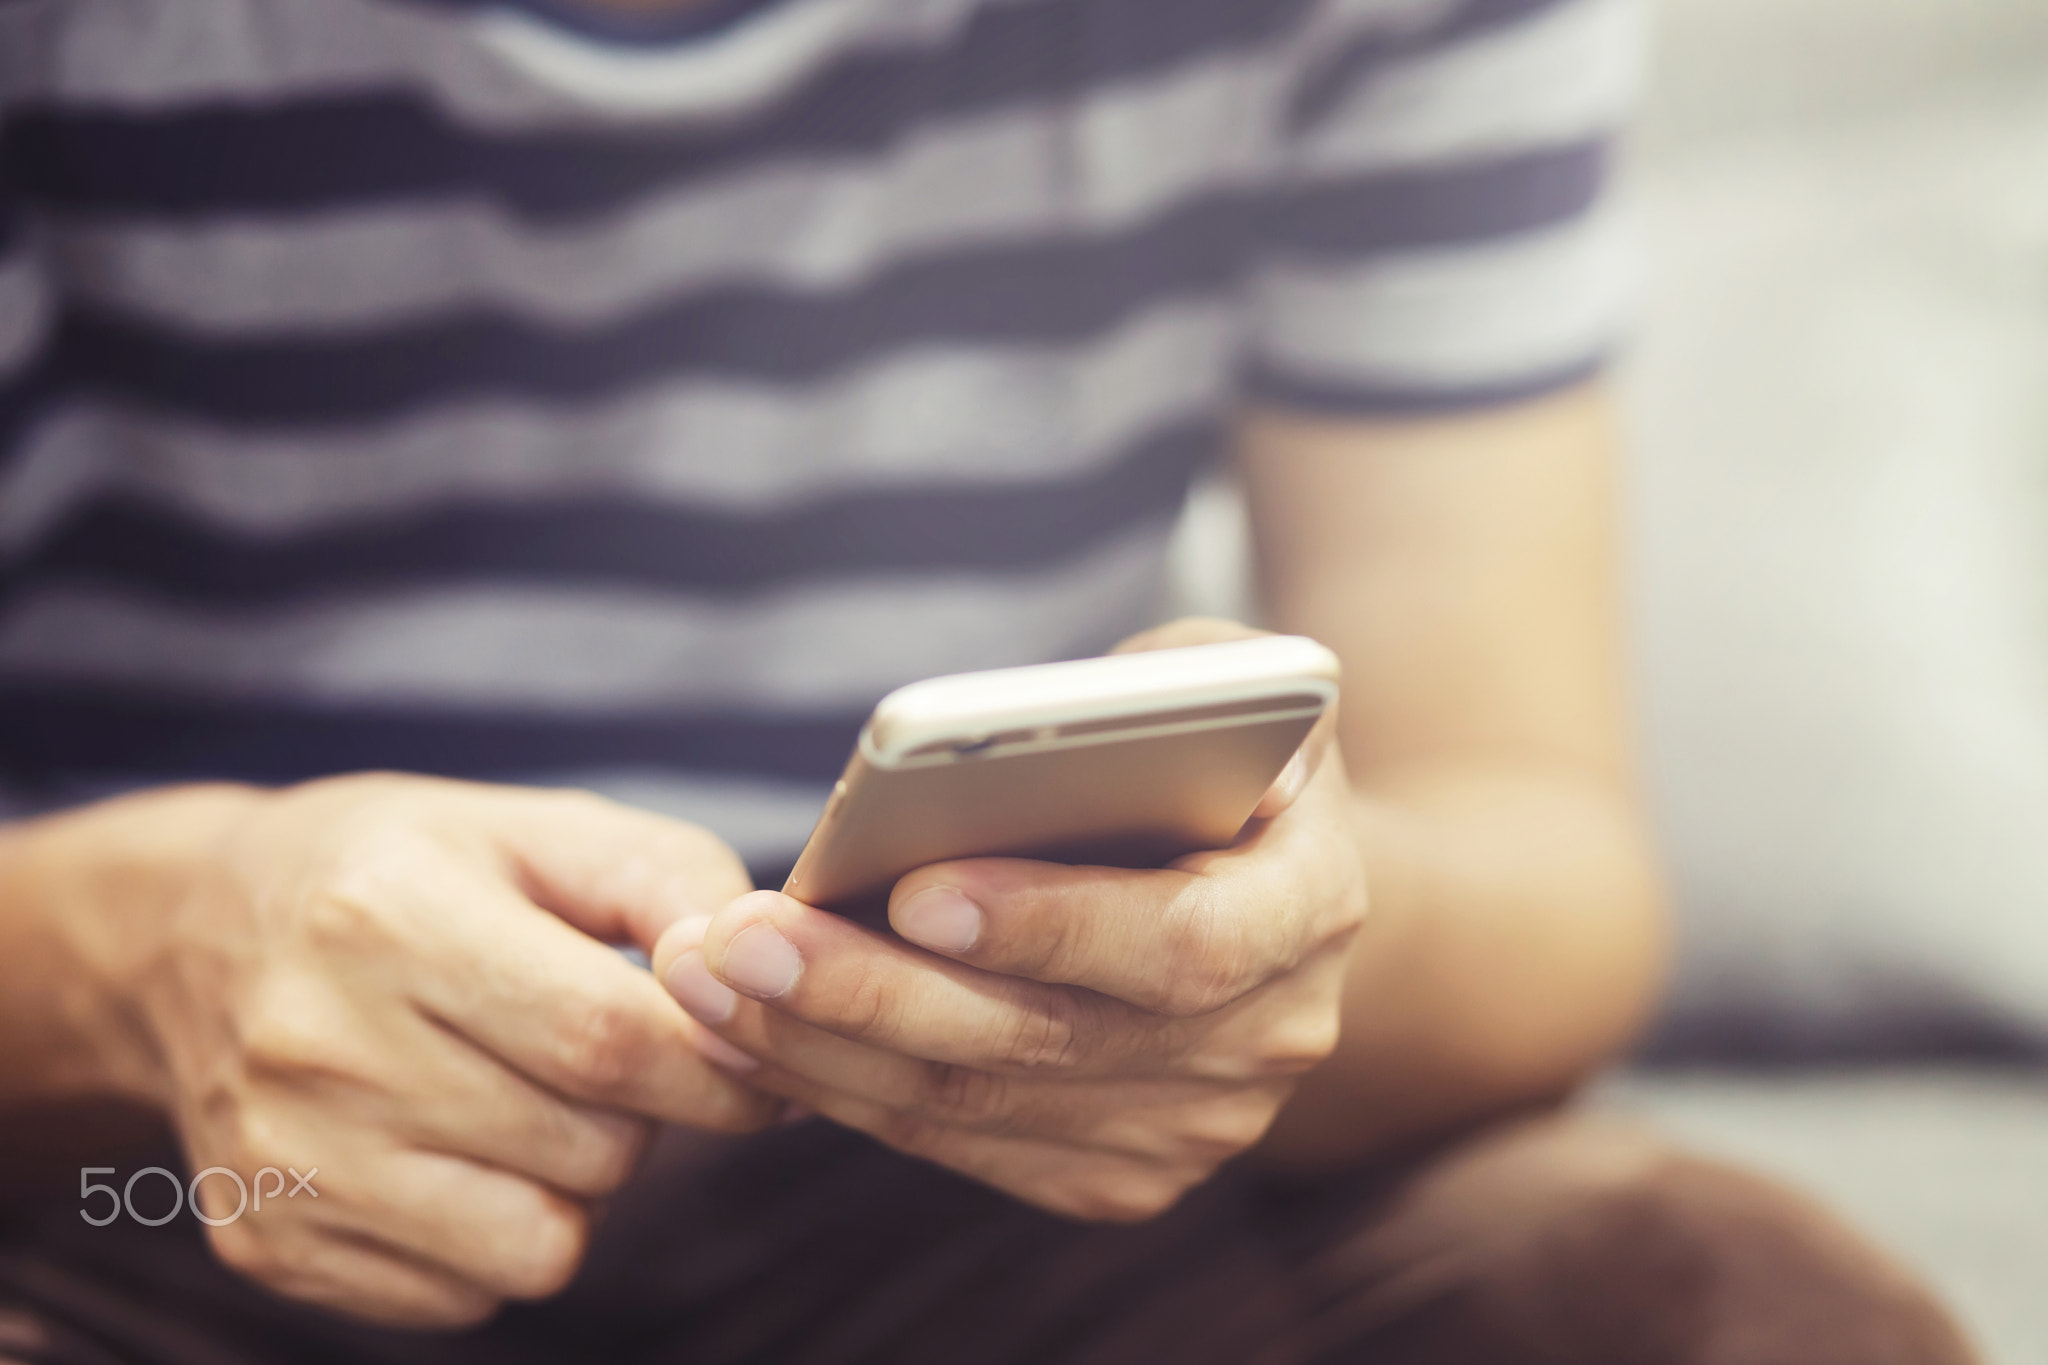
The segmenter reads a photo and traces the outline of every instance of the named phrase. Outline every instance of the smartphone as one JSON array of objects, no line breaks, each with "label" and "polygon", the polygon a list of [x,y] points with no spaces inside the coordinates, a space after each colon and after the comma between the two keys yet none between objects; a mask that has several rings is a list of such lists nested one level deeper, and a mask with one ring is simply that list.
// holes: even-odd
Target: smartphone
[{"label": "smartphone", "polygon": [[878,703],[783,889],[795,899],[871,921],[884,919],[889,889],[906,872],[937,861],[980,856],[1018,856],[1080,864],[1153,868],[1192,851],[1225,847],[1235,839],[1264,793],[1338,694],[1338,662],[1330,650],[1305,637],[1269,637],[941,677],[904,686]]}]

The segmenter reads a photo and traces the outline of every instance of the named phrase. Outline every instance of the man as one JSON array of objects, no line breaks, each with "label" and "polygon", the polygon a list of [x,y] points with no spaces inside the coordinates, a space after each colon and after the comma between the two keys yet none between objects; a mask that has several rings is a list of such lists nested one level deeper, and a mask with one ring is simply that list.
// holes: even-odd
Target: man
[{"label": "man", "polygon": [[[18,818],[0,843],[5,1094],[41,1132],[84,1103],[126,1102],[164,1119],[183,1157],[99,1157],[120,1204],[28,1201],[0,1260],[1,1350],[34,1360],[1964,1360],[1940,1313],[1864,1248],[1783,1193],[1620,1132],[1538,1113],[1625,1044],[1652,999],[1660,950],[1653,868],[1629,776],[1613,607],[1609,425],[1595,374],[1617,312],[1601,172],[1632,69],[1634,15],[1616,0],[735,0],[731,3],[6,0],[5,555],[0,727]],[[1347,666],[1340,718],[1237,846],[1149,873],[977,860],[919,870],[896,888],[885,933],[769,893],[872,698],[919,675],[1100,651],[1156,619],[1165,539],[1191,478],[1229,449],[1249,493],[1268,623],[1328,642]],[[182,1182],[200,1215],[159,1229],[141,1177]],[[1131,641],[1135,648],[1230,633],[1196,621]]]}]

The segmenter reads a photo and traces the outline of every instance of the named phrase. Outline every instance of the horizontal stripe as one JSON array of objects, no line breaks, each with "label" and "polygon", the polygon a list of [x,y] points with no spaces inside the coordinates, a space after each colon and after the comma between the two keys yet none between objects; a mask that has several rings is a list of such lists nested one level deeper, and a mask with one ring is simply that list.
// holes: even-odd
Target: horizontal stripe
[{"label": "horizontal stripe", "polygon": [[1377,66],[1324,114],[1303,139],[1295,158],[1303,173],[1318,177],[1346,177],[1402,165],[1499,158],[1546,145],[1592,140],[1610,134],[1626,119],[1640,84],[1647,54],[1646,15],[1641,0],[1577,0],[1537,11],[1512,24],[1482,29],[1428,55]]},{"label": "horizontal stripe", "polygon": [[[391,0],[186,0],[178,5],[140,8],[119,0],[65,0],[61,22],[53,23],[45,5],[0,5],[0,81],[18,99],[50,104],[81,104],[144,113],[203,103],[252,104],[373,89],[414,89],[470,126],[502,129],[613,119],[612,111],[530,69],[521,52],[500,42],[491,16],[457,16]],[[1005,0],[822,0],[817,6],[856,21],[822,35],[792,32],[787,24],[748,25],[748,37],[765,28],[782,61],[766,72],[742,50],[740,60],[693,64],[672,81],[671,103],[700,117],[734,117],[841,62],[898,58],[946,43],[980,11]],[[749,87],[732,89],[732,75],[752,77]],[[714,55],[735,50],[722,42]]]},{"label": "horizontal stripe", "polygon": [[[1416,169],[1325,186],[1292,195],[1274,209],[1265,245],[1290,258],[1338,261],[1362,268],[1359,258],[1420,248],[1433,250],[1465,243],[1488,243],[1579,219],[1594,208],[1607,181],[1609,155],[1604,140],[1525,151],[1511,158]],[[1400,269],[1399,261],[1385,261],[1389,272]]]},{"label": "horizontal stripe", "polygon": [[1084,347],[936,347],[892,354],[817,385],[749,385],[710,380],[661,385],[601,404],[567,409],[515,399],[443,405],[390,424],[276,434],[235,428],[94,402],[63,408],[32,430],[0,473],[0,555],[19,553],[95,496],[158,504],[170,514],[249,538],[277,538],[343,523],[408,516],[448,502],[544,502],[581,496],[758,516],[859,490],[1012,484],[1085,477],[1151,433],[1217,413],[1230,388],[1236,321],[1226,304],[1170,304],[1141,313]]},{"label": "horizontal stripe", "polygon": [[1286,266],[1272,268],[1260,282],[1258,361],[1268,372],[1323,389],[1408,395],[1417,400],[1521,384],[1583,364],[1615,343],[1627,311],[1632,272],[1624,238],[1614,214],[1477,248],[1412,252],[1360,266]]},{"label": "horizontal stripe", "polygon": [[[780,886],[830,793],[831,779],[781,779],[743,774],[696,773],[636,764],[601,768],[573,767],[526,772],[504,771],[494,774],[497,780],[535,787],[584,789],[709,830],[733,848],[756,876],[756,885]],[[29,818],[100,801],[190,777],[162,770],[146,773],[99,767],[87,771],[42,769],[33,783],[0,760],[0,822]],[[0,722],[0,743],[4,743],[4,722]]]},{"label": "horizontal stripe", "polygon": [[76,683],[219,697],[286,697],[327,706],[439,706],[597,715],[622,711],[754,709],[821,712],[854,709],[921,677],[1087,652],[1155,620],[1164,596],[1164,553],[1176,506],[1131,533],[1044,573],[838,579],[728,601],[638,589],[472,584],[331,596],[284,608],[226,611],[167,603],[159,597],[75,584],[19,593],[0,617],[0,677],[11,683]]},{"label": "horizontal stripe", "polygon": [[876,354],[927,343],[1080,341],[1113,326],[1132,312],[1176,296],[1222,291],[1234,285],[1251,219],[1248,205],[1210,201],[1175,212],[1138,231],[1107,238],[974,251],[904,263],[858,290],[822,297],[732,287],[666,303],[609,327],[575,330],[549,329],[490,313],[471,312],[404,329],[323,340],[284,338],[243,341],[198,338],[116,314],[69,307],[55,327],[39,402],[68,391],[129,399],[225,422],[308,425],[383,418],[466,396],[522,394],[560,402],[592,400],[691,371],[764,381],[812,379]]},{"label": "horizontal stripe", "polygon": [[177,697],[158,688],[140,692],[0,683],[0,752],[17,779],[32,784],[109,773],[158,780],[226,779],[279,784],[356,770],[397,770],[485,780],[506,780],[580,768],[641,766],[831,782],[841,769],[866,712],[789,719],[752,712],[658,714],[569,719],[427,708],[343,709],[300,704]]},{"label": "horizontal stripe", "polygon": [[[857,290],[821,297],[733,287],[662,305],[612,326],[580,330],[549,329],[478,311],[398,330],[335,339],[204,340],[128,317],[74,306],[59,319],[39,384],[14,399],[14,414],[0,413],[0,436],[68,393],[113,397],[225,423],[316,425],[386,418],[468,397],[519,394],[557,402],[594,400],[692,370],[750,380],[798,380],[831,372],[864,356],[927,343],[1073,343],[1103,331],[1136,310],[1178,295],[1219,294],[1233,287],[1263,209],[1245,198],[1198,201],[1124,235],[956,253],[904,263]],[[1454,234],[1479,241],[1575,212],[1597,176],[1598,149],[1573,149],[1556,158],[1320,188],[1273,215],[1281,250],[1297,243],[1306,256],[1389,250]],[[1498,253],[1487,253],[1474,273],[1525,303],[1530,296]],[[1379,265],[1384,294],[1398,299],[1404,260]],[[1428,258],[1426,287],[1458,262],[1453,252]],[[1441,302],[1501,311],[1480,289],[1461,300],[1445,293]],[[1369,312],[1345,325],[1381,325]],[[1306,298],[1313,315],[1328,310]]]},{"label": "horizontal stripe", "polygon": [[845,289],[920,252],[1119,231],[1202,194],[1249,187],[1272,162],[1266,135],[1284,72],[1271,60],[1226,56],[1057,105],[1016,108],[921,128],[876,156],[778,159],[658,192],[602,220],[540,226],[508,215],[495,204],[464,197],[301,215],[204,220],[61,218],[51,237],[74,294],[99,305],[209,331],[383,325],[467,305],[486,305],[554,324],[603,322],[689,289],[751,284],[808,292]]},{"label": "horizontal stripe", "polygon": [[[1389,0],[1381,14],[1382,0],[1327,0],[1304,34],[1311,60],[1290,109],[1289,126],[1305,130],[1325,120],[1336,105],[1387,64],[1412,59],[1503,27],[1507,27],[1574,0],[1414,0],[1406,5]],[[1360,7],[1369,12],[1361,23]]]},{"label": "horizontal stripe", "polygon": [[[535,239],[484,210],[403,209],[327,223],[70,229],[56,235],[56,252],[74,297],[95,308],[201,332],[311,331],[376,324],[388,328],[437,312],[487,306],[537,324],[602,326],[664,294],[740,281],[806,298],[878,276],[877,292],[891,282],[879,266],[916,270],[906,254],[943,244],[970,252],[981,241],[997,243],[994,269],[1018,241],[1079,237],[1073,245],[1035,250],[1079,250],[1203,189],[1225,191],[1181,210],[1185,218],[1207,217],[1217,233],[1249,238],[1256,223],[1261,248],[1354,257],[1391,249],[1503,236],[1563,220],[1588,209],[1605,179],[1606,145],[1598,142],[1532,150],[1515,158],[1404,171],[1309,187],[1259,206],[1237,193],[1256,156],[1152,160],[1150,174],[1124,177],[1121,193],[1088,203],[1050,187],[1058,155],[1006,157],[1001,147],[969,140],[947,148],[952,172],[908,176],[928,194],[849,172],[846,201],[823,188],[815,205],[801,177],[751,185],[739,194],[655,210],[611,231]],[[856,221],[882,201],[903,205],[880,220],[834,241],[830,224]],[[1042,131],[1016,122],[995,137]]]},{"label": "horizontal stripe", "polygon": [[[878,18],[875,0],[780,0],[748,22],[683,43],[591,43],[588,36],[514,5],[484,6],[470,23],[482,43],[511,65],[610,117],[732,118],[758,106],[808,76],[847,47],[869,35]],[[569,6],[587,15],[594,9],[571,0]],[[948,18],[968,18],[956,6]]]},{"label": "horizontal stripe", "polygon": [[281,541],[230,536],[150,503],[110,496],[90,501],[29,554],[0,568],[14,596],[48,584],[79,582],[129,586],[189,601],[256,604],[306,598],[348,589],[477,581],[635,585],[703,592],[749,592],[834,575],[1021,570],[1054,564],[1179,509],[1192,477],[1221,451],[1221,431],[1207,420],[1154,434],[1113,464],[1072,477],[1012,485],[945,485],[849,493],[753,517],[588,497],[531,505],[467,505],[426,510],[402,520],[350,523]]},{"label": "horizontal stripe", "polygon": [[851,59],[749,122],[635,128],[629,137],[607,129],[553,128],[524,134],[467,129],[421,94],[389,89],[254,103],[239,100],[148,114],[27,105],[14,113],[5,131],[6,173],[22,193],[71,210],[120,215],[291,214],[425,196],[471,195],[539,219],[610,211],[660,189],[769,158],[874,153],[939,117],[1069,99],[1093,87],[1277,40],[1297,21],[1306,0],[1191,0],[1165,7],[1143,0],[1034,0],[982,13],[955,44],[942,50]]}]

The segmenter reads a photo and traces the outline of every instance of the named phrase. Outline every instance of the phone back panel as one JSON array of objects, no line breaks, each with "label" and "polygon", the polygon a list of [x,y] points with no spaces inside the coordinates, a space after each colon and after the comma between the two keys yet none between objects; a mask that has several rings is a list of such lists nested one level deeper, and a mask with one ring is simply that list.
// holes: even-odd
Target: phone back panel
[{"label": "phone back panel", "polygon": [[1195,731],[1136,737],[1034,752],[966,755],[928,766],[883,769],[856,751],[784,889],[804,902],[870,920],[882,917],[889,890],[900,876],[931,862],[978,856],[1024,856],[1065,862],[1134,867],[1158,866],[1189,852],[1226,846],[1235,839],[1260,798],[1313,727],[1316,714],[1296,714]]}]

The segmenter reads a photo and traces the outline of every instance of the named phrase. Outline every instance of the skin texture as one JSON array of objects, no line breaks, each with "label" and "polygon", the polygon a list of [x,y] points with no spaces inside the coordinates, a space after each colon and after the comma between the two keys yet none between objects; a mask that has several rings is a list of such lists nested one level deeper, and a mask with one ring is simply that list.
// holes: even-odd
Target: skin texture
[{"label": "skin texture", "polygon": [[[1268,622],[1327,642],[1346,664],[1342,705],[1236,846],[1144,873],[983,859],[920,869],[895,889],[886,936],[748,886],[735,857],[706,832],[586,797],[376,775],[270,792],[214,787],[163,790],[0,829],[0,1106],[129,1100],[167,1117],[196,1167],[321,1166],[321,1195],[210,1233],[226,1261],[282,1293],[381,1322],[455,1326],[564,1283],[580,1256],[591,1202],[623,1181],[653,1119],[736,1133],[773,1121],[789,1100],[1040,1205],[1086,1219],[1144,1219],[1235,1156],[1306,1170],[1351,1165],[1422,1134],[1561,1095],[1626,1042],[1653,996],[1662,950],[1657,883],[1629,771],[1618,661],[1607,408],[1588,390],[1482,416],[1398,424],[1251,418],[1241,461],[1258,537]],[[1223,637],[1242,627],[1194,621],[1131,641],[1137,648]],[[603,943],[651,949],[652,978]]]}]

